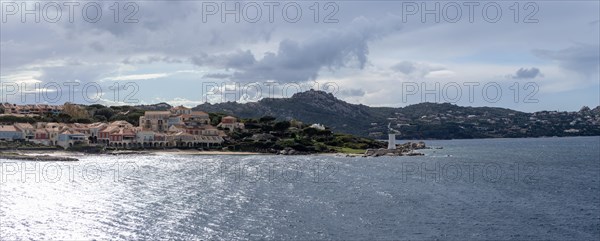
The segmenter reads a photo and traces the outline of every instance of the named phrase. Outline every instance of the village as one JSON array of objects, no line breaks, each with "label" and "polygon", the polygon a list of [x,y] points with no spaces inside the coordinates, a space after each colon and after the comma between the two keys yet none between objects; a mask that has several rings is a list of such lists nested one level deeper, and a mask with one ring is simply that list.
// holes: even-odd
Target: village
[{"label": "village", "polygon": [[[201,111],[194,111],[183,106],[177,106],[165,111],[145,111],[144,115],[139,117],[139,122],[138,126],[123,120],[108,122],[80,123],[42,122],[30,123],[0,123],[0,141],[27,142],[48,146],[59,146],[65,149],[76,146],[99,146],[123,149],[146,148],[219,148],[227,135],[226,131],[240,130],[244,129],[244,124],[239,122],[235,117],[225,115],[217,126],[212,126],[208,113]],[[18,105],[3,103],[4,115],[20,117],[62,113],[63,106],[41,105]]]}]

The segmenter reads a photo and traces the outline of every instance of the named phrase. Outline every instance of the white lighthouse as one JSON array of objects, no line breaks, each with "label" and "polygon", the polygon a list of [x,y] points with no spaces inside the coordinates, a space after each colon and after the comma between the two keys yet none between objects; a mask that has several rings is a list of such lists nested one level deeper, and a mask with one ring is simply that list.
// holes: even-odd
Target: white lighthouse
[{"label": "white lighthouse", "polygon": [[395,149],[396,149],[395,134],[391,133],[389,134],[388,135],[389,139],[388,140],[388,149],[392,150]]},{"label": "white lighthouse", "polygon": [[400,133],[400,132],[392,128],[391,127],[391,123],[388,123],[388,148],[386,149],[392,150],[396,149],[396,139],[395,135]]}]

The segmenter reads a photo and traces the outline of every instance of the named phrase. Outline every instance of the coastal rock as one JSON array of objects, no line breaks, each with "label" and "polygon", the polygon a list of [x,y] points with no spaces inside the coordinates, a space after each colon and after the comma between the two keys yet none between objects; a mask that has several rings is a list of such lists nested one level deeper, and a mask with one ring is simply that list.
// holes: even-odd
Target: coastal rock
[{"label": "coastal rock", "polygon": [[395,149],[382,149],[384,148],[376,149],[367,149],[363,157],[368,157],[391,156],[421,156],[425,154],[417,152],[413,150],[422,149],[426,149],[428,148],[424,142],[415,142],[417,143],[410,142],[405,143],[397,145]]},{"label": "coastal rock", "polygon": [[287,147],[287,148],[284,149],[277,152],[277,155],[304,155],[308,153],[304,152],[298,151],[292,148]]}]

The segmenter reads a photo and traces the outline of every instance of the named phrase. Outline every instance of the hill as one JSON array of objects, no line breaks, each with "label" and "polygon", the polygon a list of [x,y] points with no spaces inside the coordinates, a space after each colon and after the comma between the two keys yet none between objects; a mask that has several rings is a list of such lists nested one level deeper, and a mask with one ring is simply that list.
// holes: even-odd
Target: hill
[{"label": "hill", "polygon": [[451,139],[474,138],[517,137],[600,135],[600,106],[594,109],[584,108],[578,112],[567,112],[543,111],[532,113],[527,113],[504,108],[486,107],[464,107],[446,103],[422,103],[399,108],[385,107],[372,107],[347,103],[326,92],[312,90],[298,93],[289,98],[266,98],[257,102],[245,103],[228,102],[215,104],[206,103],[193,108],[208,112],[223,113],[244,118],[258,118],[264,116],[273,116],[280,120],[293,119],[309,123],[320,123],[330,127],[335,132],[379,138],[385,138],[388,123],[392,123],[392,128],[402,131],[399,138],[410,139]]}]

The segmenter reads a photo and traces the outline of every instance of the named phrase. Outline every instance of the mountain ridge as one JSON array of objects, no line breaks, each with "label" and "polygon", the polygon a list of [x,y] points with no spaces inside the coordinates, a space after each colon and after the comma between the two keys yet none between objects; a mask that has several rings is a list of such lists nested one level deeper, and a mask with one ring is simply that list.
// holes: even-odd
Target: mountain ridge
[{"label": "mountain ridge", "polygon": [[[528,137],[551,136],[590,135],[600,135],[600,107],[573,112],[542,111],[530,113],[498,107],[468,107],[447,103],[434,103],[428,102],[415,104],[402,107],[371,107],[360,104],[351,104],[339,99],[330,93],[316,90],[310,90],[303,92],[296,93],[289,98],[265,98],[255,102],[242,103],[234,102],[225,102],[213,104],[205,103],[197,106],[192,109],[210,112],[217,112],[244,118],[255,118],[265,116],[271,116],[281,119],[294,119],[309,123],[320,123],[330,127],[333,131],[378,138],[384,138],[387,132],[387,124],[392,123],[394,128],[398,127],[402,133],[399,138],[415,139],[487,138],[500,137]],[[549,118],[539,118],[545,115]]]}]

